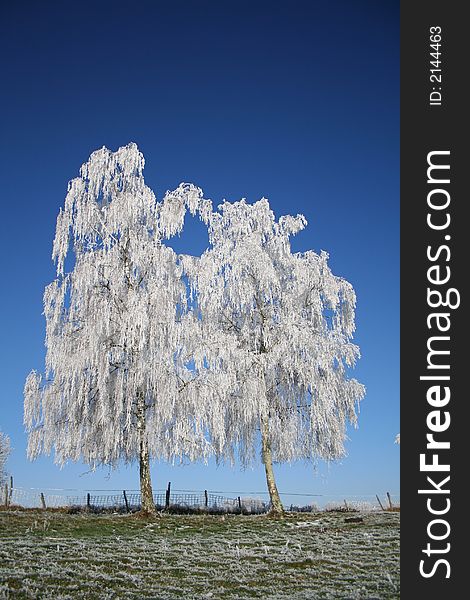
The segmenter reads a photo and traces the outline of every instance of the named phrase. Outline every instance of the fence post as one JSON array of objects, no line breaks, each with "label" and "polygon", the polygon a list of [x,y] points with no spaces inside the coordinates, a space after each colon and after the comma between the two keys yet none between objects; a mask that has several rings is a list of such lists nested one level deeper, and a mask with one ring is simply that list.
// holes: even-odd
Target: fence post
[{"label": "fence post", "polygon": [[391,499],[390,493],[388,492],[387,491],[387,495],[390,509],[392,510],[393,509],[393,505]]},{"label": "fence post", "polygon": [[43,492],[42,493],[41,491],[40,496],[42,507],[45,510],[47,508],[45,498]]},{"label": "fence post", "polygon": [[346,499],[344,499],[345,510],[346,508],[347,512],[349,509]]},{"label": "fence post", "polygon": [[205,507],[207,510],[208,506],[208,491],[206,490],[204,490],[205,500]]},{"label": "fence post", "polygon": [[127,497],[126,492],[127,491],[123,490],[123,494],[126,508],[127,512],[131,512],[130,511],[129,505]]},{"label": "fence post", "polygon": [[13,487],[13,476],[10,476],[10,484],[9,499],[9,503],[10,505],[12,501]]},{"label": "fence post", "polygon": [[166,510],[168,510],[170,506],[170,498],[171,486],[171,482],[169,482],[168,485],[166,492],[165,507]]},{"label": "fence post", "polygon": [[5,483],[5,508],[8,508],[9,502],[9,498],[8,485],[9,484]]},{"label": "fence post", "polygon": [[91,508],[91,497],[89,491],[87,494],[87,510],[90,510]]},{"label": "fence post", "polygon": [[378,495],[376,495],[376,497],[382,510],[384,511],[385,510],[380,500]]},{"label": "fence post", "polygon": [[238,496],[238,503],[240,512],[242,512],[242,505],[240,496]]}]

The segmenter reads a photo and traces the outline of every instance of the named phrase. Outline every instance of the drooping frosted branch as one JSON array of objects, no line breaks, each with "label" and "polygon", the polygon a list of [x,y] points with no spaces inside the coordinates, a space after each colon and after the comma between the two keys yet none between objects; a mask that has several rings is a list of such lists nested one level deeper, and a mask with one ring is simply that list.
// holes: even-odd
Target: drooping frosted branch
[{"label": "drooping frosted branch", "polygon": [[356,408],[364,393],[363,385],[348,377],[348,369],[353,367],[360,351],[350,340],[354,331],[355,294],[351,284],[330,272],[327,253],[291,253],[290,238],[308,224],[302,215],[281,217],[277,222],[266,198],[252,205],[243,200],[235,203],[224,202],[217,211],[209,212],[206,206],[203,220],[208,224],[210,247],[196,264],[188,263],[187,268],[197,301],[205,337],[205,364],[209,365],[213,385],[224,399],[222,425],[213,429],[212,435],[222,457],[232,458],[237,451],[245,463],[254,458],[260,420],[267,420],[275,460],[292,460],[298,458],[336,458],[344,454],[344,442],[347,422],[356,423]]},{"label": "drooping frosted branch", "polygon": [[158,203],[143,179],[144,158],[134,143],[113,152],[103,148],[93,153],[80,170],[80,176],[70,182],[64,207],[59,214],[52,255],[57,264],[57,277],[44,291],[44,310],[46,321],[46,379],[32,372],[25,384],[25,423],[29,433],[29,456],[54,451],[57,463],[82,459],[92,465],[103,463],[114,465],[120,460],[134,460],[139,454],[136,398],[144,397],[148,446],[151,456],[172,459],[184,456],[206,458],[212,449],[205,435],[210,407],[203,391],[203,376],[196,382],[192,365],[195,339],[200,337],[200,324],[188,308],[187,291],[183,276],[182,260],[163,242],[182,230],[186,209],[193,211],[204,202],[201,190],[190,184],[182,184]]}]

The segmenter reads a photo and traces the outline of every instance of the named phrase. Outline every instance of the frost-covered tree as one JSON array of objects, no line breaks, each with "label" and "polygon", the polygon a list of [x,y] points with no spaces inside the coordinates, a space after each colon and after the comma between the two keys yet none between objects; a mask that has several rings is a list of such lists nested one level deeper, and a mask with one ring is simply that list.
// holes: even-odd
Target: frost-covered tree
[{"label": "frost-covered tree", "polygon": [[53,451],[60,466],[68,460],[83,460],[94,468],[102,464],[115,466],[121,461],[139,461],[142,510],[154,511],[149,461],[153,457],[171,458],[187,456],[191,459],[207,455],[211,447],[205,438],[203,398],[197,385],[193,385],[195,374],[191,367],[193,333],[200,326],[187,309],[186,285],[182,279],[182,267],[174,251],[163,242],[181,231],[187,206],[193,210],[201,201],[201,192],[193,186],[182,184],[158,203],[143,179],[144,158],[134,143],[113,152],[103,148],[93,153],[81,169],[80,176],[70,181],[64,207],[59,213],[52,256],[57,264],[57,277],[44,291],[44,310],[46,321],[46,371],[44,377],[34,371],[28,376],[25,386],[25,422],[29,435],[28,454],[30,458]]},{"label": "frost-covered tree", "polygon": [[251,461],[261,432],[261,451],[273,513],[281,514],[283,510],[273,471],[273,461],[289,461],[297,459],[334,459],[343,455],[347,421],[356,424],[356,407],[364,394],[364,387],[354,379],[348,378],[348,369],[354,366],[360,350],[351,341],[355,326],[355,294],[351,285],[342,278],[333,275],[327,263],[328,255],[324,252],[291,253],[290,237],[306,226],[304,216],[285,216],[276,221],[266,198],[252,205],[242,201],[233,203],[225,202],[214,212],[208,201],[201,201],[201,217],[208,224],[210,247],[199,260],[187,266],[199,310],[204,336],[205,364],[211,373],[215,395],[222,399],[217,405],[221,415],[211,425],[212,441],[219,456],[232,458],[237,451],[245,464]]},{"label": "frost-covered tree", "polygon": [[[355,406],[364,394],[363,386],[346,375],[360,353],[353,343],[355,296],[351,285],[330,273],[326,253],[291,253],[289,238],[307,224],[302,216],[281,218],[277,223],[267,201],[224,203],[217,212],[197,187],[182,184],[158,203],[142,177],[144,158],[133,143],[113,153],[104,148],[94,153],[69,186],[64,209],[59,214],[52,255],[57,263],[57,277],[46,289],[43,302],[46,319],[46,377],[32,372],[25,383],[25,423],[29,432],[28,454],[32,458],[54,450],[57,463],[81,459],[93,466],[139,460],[142,506],[146,512],[154,510],[149,464],[150,457],[206,457],[211,453],[233,460],[237,451],[245,464],[253,460],[260,430],[261,447],[273,512],[283,512],[273,473],[273,461],[313,458],[333,459],[343,455],[346,421],[356,422]],[[186,210],[198,211],[209,230],[210,247],[200,259],[177,255],[164,241],[181,231]],[[187,281],[192,292],[188,300]]]},{"label": "frost-covered tree", "polygon": [[2,488],[5,483],[7,478],[6,463],[10,454],[10,441],[9,437],[0,430],[0,485]]}]

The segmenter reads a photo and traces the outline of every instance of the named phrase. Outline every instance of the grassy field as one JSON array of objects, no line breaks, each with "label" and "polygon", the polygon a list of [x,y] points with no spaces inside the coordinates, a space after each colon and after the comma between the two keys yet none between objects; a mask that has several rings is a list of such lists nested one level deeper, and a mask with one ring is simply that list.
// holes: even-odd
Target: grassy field
[{"label": "grassy field", "polygon": [[[239,600],[251,598],[312,600],[317,598],[384,599],[399,598],[399,513],[374,512],[357,515],[337,513],[293,514],[278,522],[263,516],[164,515],[147,521],[134,515],[71,515],[62,513],[2,511],[0,515],[0,598],[69,599],[202,599],[228,599]],[[362,516],[363,522],[346,522],[350,516]]]}]

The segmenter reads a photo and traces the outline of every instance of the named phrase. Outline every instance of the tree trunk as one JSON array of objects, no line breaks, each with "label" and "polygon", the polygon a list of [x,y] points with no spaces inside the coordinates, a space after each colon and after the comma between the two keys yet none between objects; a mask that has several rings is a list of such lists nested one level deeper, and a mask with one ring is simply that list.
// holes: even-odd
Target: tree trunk
[{"label": "tree trunk", "polygon": [[262,459],[265,467],[266,479],[271,502],[271,508],[270,513],[271,515],[280,517],[284,515],[284,511],[277,487],[274,475],[272,459],[272,455],[268,426],[265,418],[260,418],[262,445]]},{"label": "tree trunk", "polygon": [[156,509],[153,498],[153,494],[151,482],[150,472],[149,455],[146,441],[142,436],[140,443],[140,479],[141,501],[141,508],[142,512],[151,513],[155,513]]},{"label": "tree trunk", "polygon": [[138,397],[137,416],[137,424],[139,435],[139,440],[140,446],[139,450],[140,470],[141,511],[144,513],[156,514],[156,509],[153,497],[150,472],[150,464],[147,440],[146,438],[145,403],[144,395]]}]

